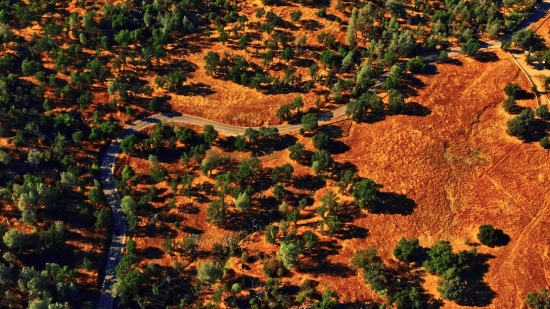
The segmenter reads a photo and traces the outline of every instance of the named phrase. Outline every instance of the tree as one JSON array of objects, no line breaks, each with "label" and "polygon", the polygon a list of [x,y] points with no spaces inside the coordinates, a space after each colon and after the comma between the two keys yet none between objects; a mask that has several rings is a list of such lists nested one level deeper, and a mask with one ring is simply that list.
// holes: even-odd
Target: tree
[{"label": "tree", "polygon": [[111,224],[111,212],[109,208],[104,208],[93,213],[96,218],[95,228],[106,228],[110,226]]},{"label": "tree", "polygon": [[138,142],[138,140],[136,136],[132,134],[132,135],[125,136],[122,140],[120,144],[120,147],[123,152],[123,153],[134,154],[135,154],[136,151],[135,146]]},{"label": "tree", "polygon": [[510,97],[517,98],[517,97],[521,92],[522,91],[521,86],[517,83],[510,83],[506,85],[504,89],[505,93]]},{"label": "tree", "polygon": [[172,239],[169,235],[165,237],[161,244],[161,248],[169,255],[173,254],[172,253],[173,247],[173,241]]},{"label": "tree", "polygon": [[541,104],[536,108],[534,112],[537,117],[544,121],[550,121],[550,113],[547,104]]},{"label": "tree", "polygon": [[304,105],[302,96],[298,96],[290,103],[290,107],[296,111],[297,112],[301,111],[300,110],[303,106]]},{"label": "tree", "polygon": [[423,265],[427,272],[434,274],[434,273],[441,276],[448,270],[454,267],[460,266],[459,259],[458,255],[453,252],[449,241],[440,241],[433,245],[431,249],[428,252],[429,259],[425,261]]},{"label": "tree", "polygon": [[204,140],[208,145],[212,145],[213,141],[218,137],[218,133],[215,129],[213,125],[210,125],[206,124],[208,125],[204,125],[203,132],[201,135]]},{"label": "tree", "polygon": [[91,189],[90,190],[88,193],[88,199],[94,204],[100,204],[103,198],[103,193],[101,189],[97,187],[95,187]]},{"label": "tree", "polygon": [[403,237],[399,241],[393,251],[394,256],[398,259],[404,262],[410,262],[414,261],[415,257],[420,249],[418,238],[414,238],[409,240]]},{"label": "tree", "polygon": [[518,106],[514,97],[513,96],[509,96],[503,101],[502,105],[505,111],[506,111],[509,113],[514,113],[518,110]]},{"label": "tree", "polygon": [[290,242],[282,241],[280,247],[278,252],[277,250],[277,259],[283,263],[284,267],[289,270],[297,266],[297,257],[301,254],[303,250],[300,245],[294,242]]},{"label": "tree", "polygon": [[329,146],[330,140],[329,136],[322,132],[319,132],[312,137],[313,144],[316,149],[325,149]]},{"label": "tree", "polygon": [[287,47],[281,52],[281,56],[285,61],[289,62],[288,61],[292,60],[294,56],[294,52],[292,48],[288,47]]},{"label": "tree", "polygon": [[512,43],[513,43],[518,46],[525,50],[527,50],[534,44],[535,40],[535,32],[532,30],[528,30],[522,29],[518,31],[512,36]]},{"label": "tree", "polygon": [[352,195],[354,198],[354,202],[362,209],[375,210],[377,199],[378,201],[378,195],[379,191],[377,186],[375,182],[368,178],[364,179],[357,183],[355,183],[352,189]]},{"label": "tree", "polygon": [[537,309],[546,309],[550,308],[550,291],[546,288],[542,288],[538,291],[540,292],[530,291],[526,296],[526,304],[530,307]]},{"label": "tree", "polygon": [[219,267],[217,267],[214,263],[210,262],[202,262],[197,265],[197,279],[202,282],[207,282],[205,283],[213,284],[217,281],[223,277],[223,269]]},{"label": "tree", "polygon": [[397,293],[390,299],[396,303],[397,309],[421,309],[426,307],[423,301],[423,297],[419,290],[415,287],[407,287],[397,292]]},{"label": "tree", "polygon": [[243,192],[239,194],[235,202],[235,205],[238,210],[242,212],[247,211],[250,206],[250,198],[247,192]]},{"label": "tree", "polygon": [[303,157],[304,153],[304,145],[300,143],[296,143],[288,148],[289,152],[289,158],[294,161],[299,160]]},{"label": "tree", "polygon": [[246,34],[243,34],[239,39],[239,48],[246,50],[246,48],[248,44],[248,38]]},{"label": "tree", "polygon": [[280,120],[284,120],[290,117],[291,113],[290,110],[291,106],[290,104],[286,104],[279,107],[276,112],[276,117],[280,119]]},{"label": "tree", "polygon": [[26,244],[27,237],[17,229],[11,229],[6,232],[3,236],[3,241],[6,246],[10,249],[22,249]]},{"label": "tree", "polygon": [[424,61],[420,56],[416,56],[407,62],[407,70],[412,73],[420,73],[424,70],[426,65]]},{"label": "tree", "polygon": [[220,63],[220,55],[216,52],[210,51],[204,56],[206,74],[209,75],[216,73],[218,64]]},{"label": "tree", "polygon": [[530,125],[534,118],[534,113],[532,109],[523,109],[520,114],[507,122],[507,133],[512,136],[515,136],[522,140],[526,139],[528,137],[527,135],[530,129]]},{"label": "tree", "polygon": [[240,151],[244,151],[246,149],[247,145],[246,137],[243,135],[237,135],[235,139],[235,148]]},{"label": "tree", "polygon": [[313,154],[312,159],[312,167],[313,171],[317,174],[330,168],[333,162],[333,158],[331,157],[330,153],[325,150],[320,150]]},{"label": "tree", "polygon": [[299,21],[302,16],[302,12],[300,10],[296,10],[292,12],[291,11],[290,15],[292,23],[295,24]]},{"label": "tree", "polygon": [[542,137],[539,141],[540,146],[545,149],[549,149],[550,147],[550,142],[548,136],[543,136],[545,137]]},{"label": "tree", "polygon": [[301,121],[302,126],[305,131],[312,131],[318,128],[318,119],[317,115],[312,113],[305,114],[307,115],[302,116]]},{"label": "tree", "polygon": [[347,28],[346,39],[346,44],[348,44],[351,48],[355,47],[356,43],[356,23],[358,12],[356,8],[353,8],[351,14],[348,24]]},{"label": "tree", "polygon": [[266,241],[271,244],[275,244],[277,239],[277,235],[279,230],[279,227],[275,225],[270,225],[266,227]]},{"label": "tree", "polygon": [[480,45],[476,39],[472,38],[470,38],[465,44],[461,46],[461,51],[467,55],[469,56],[473,56],[477,53],[481,46]]},{"label": "tree", "polygon": [[356,250],[352,255],[350,259],[350,268],[355,271],[362,271],[365,282],[369,283],[372,290],[379,291],[383,289],[386,282],[387,281],[384,274],[384,265],[381,259],[374,248],[370,247],[369,248]]},{"label": "tree", "polygon": [[338,296],[335,291],[331,289],[326,285],[325,285],[322,296],[321,300],[317,303],[313,304],[312,308],[327,309],[331,309],[338,308],[339,303],[337,299],[338,299]]},{"label": "tree", "polygon": [[143,274],[137,269],[134,269],[129,271],[125,274],[121,276],[117,276],[118,281],[114,285],[112,289],[113,297],[120,297],[124,299],[130,299],[135,297],[138,295],[140,287],[141,287],[145,279]]},{"label": "tree", "polygon": [[387,78],[384,80],[383,84],[383,88],[387,90],[393,89],[397,89],[401,81],[403,74],[401,67],[398,65],[393,65],[391,68]]},{"label": "tree", "polygon": [[496,231],[492,225],[490,225],[484,224],[479,227],[479,231],[477,235],[477,236],[479,240],[482,244],[490,247],[494,247],[498,245],[499,239],[499,234],[497,229]]},{"label": "tree", "polygon": [[460,275],[459,271],[455,268],[450,268],[442,274],[442,278],[438,282],[438,287],[437,289],[443,298],[454,301],[461,298],[465,289],[465,285]]},{"label": "tree", "polygon": [[123,211],[126,215],[134,214],[137,208],[137,203],[129,196],[124,196],[121,201],[121,207]]},{"label": "tree", "polygon": [[333,52],[329,50],[324,50],[321,54],[319,60],[320,58],[321,63],[323,63],[325,70],[327,65],[331,66],[335,56]]},{"label": "tree", "polygon": [[220,225],[225,222],[226,216],[226,206],[222,200],[213,200],[209,205],[207,209],[207,222],[216,225]]},{"label": "tree", "polygon": [[393,113],[398,114],[403,113],[406,107],[406,103],[405,103],[403,94],[396,90],[391,90],[390,93],[388,101],[389,108]]},{"label": "tree", "polygon": [[403,0],[386,0],[385,7],[395,16],[401,16],[405,11],[404,5],[403,4]]}]

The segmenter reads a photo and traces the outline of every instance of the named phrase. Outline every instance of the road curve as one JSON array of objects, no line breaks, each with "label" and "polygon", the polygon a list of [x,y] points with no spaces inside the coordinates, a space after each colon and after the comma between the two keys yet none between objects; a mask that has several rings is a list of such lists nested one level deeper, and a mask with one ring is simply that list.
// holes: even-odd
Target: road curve
[{"label": "road curve", "polygon": [[[172,114],[156,114],[136,121],[123,130],[117,139],[111,143],[101,163],[101,182],[104,194],[113,212],[113,230],[111,246],[109,251],[104,280],[98,307],[100,309],[112,309],[114,299],[111,294],[111,289],[116,280],[116,273],[115,269],[118,264],[123,253],[127,232],[125,218],[121,208],[120,198],[114,183],[114,166],[117,156],[121,153],[120,142],[125,136],[130,135],[161,122],[167,122],[182,123],[203,126],[208,124],[213,126],[217,131],[226,135],[242,135],[248,127],[230,125],[194,116],[171,113]],[[520,25],[519,29],[527,29],[550,10],[550,0],[543,0],[532,15]],[[320,124],[345,115],[346,106],[344,105],[332,111],[318,116]],[[300,130],[301,124],[285,124],[276,126],[280,133],[285,133]],[[500,48],[500,41],[492,40],[482,44],[482,49]],[[422,56],[424,60],[432,62],[438,60],[438,55],[433,53]],[[380,87],[382,82],[389,72],[385,72],[372,88],[373,89]],[[459,48],[451,48],[448,56],[456,56],[462,53]]]}]

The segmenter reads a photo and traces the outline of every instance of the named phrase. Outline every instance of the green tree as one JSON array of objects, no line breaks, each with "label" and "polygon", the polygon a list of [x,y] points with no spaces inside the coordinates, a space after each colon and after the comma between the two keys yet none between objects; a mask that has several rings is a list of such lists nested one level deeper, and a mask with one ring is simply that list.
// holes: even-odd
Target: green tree
[{"label": "green tree", "polygon": [[532,109],[523,109],[519,115],[511,119],[507,123],[507,133],[512,136],[515,136],[523,140],[527,138],[530,130],[530,126],[534,118],[534,113]]},{"label": "green tree", "polygon": [[291,21],[294,25],[295,24],[299,21],[302,16],[302,12],[300,10],[296,10],[290,13]]},{"label": "green tree", "polygon": [[10,229],[4,234],[2,239],[3,239],[4,244],[10,249],[21,249],[26,246],[27,237],[17,229]]},{"label": "green tree", "polygon": [[399,241],[393,251],[394,256],[398,259],[404,262],[413,262],[418,253],[421,248],[419,245],[419,242],[417,238],[410,239],[408,240],[403,237]]},{"label": "green tree", "polygon": [[217,267],[214,263],[210,262],[200,262],[197,266],[197,277],[199,281],[207,283],[212,284],[219,280],[223,277],[223,269],[219,267]]},{"label": "green tree", "polygon": [[334,53],[332,51],[328,50],[324,50],[320,56],[320,60],[322,64],[323,63],[325,70],[327,65],[330,67],[332,66],[332,62],[334,61],[335,57]]},{"label": "green tree", "polygon": [[375,210],[376,204],[378,200],[378,195],[379,191],[377,186],[375,182],[368,178],[364,179],[357,183],[355,183],[352,189],[352,195],[356,204],[362,209]]},{"label": "green tree", "polygon": [[120,297],[124,299],[130,299],[134,298],[138,296],[139,290],[145,280],[144,276],[138,269],[134,269],[129,271],[125,274],[121,276],[117,276],[118,281],[114,285],[112,289],[114,297]]},{"label": "green tree", "polygon": [[243,135],[237,135],[235,139],[235,148],[240,151],[244,151],[246,149],[247,145],[246,137]]},{"label": "green tree", "polygon": [[385,7],[395,16],[400,16],[405,12],[405,8],[403,2],[403,0],[386,0]]},{"label": "green tree", "polygon": [[305,131],[312,131],[318,128],[318,119],[317,115],[312,113],[305,114],[307,115],[302,116],[301,121],[302,126]]},{"label": "green tree", "polygon": [[120,143],[120,147],[123,152],[123,153],[134,154],[136,153],[136,149],[135,146],[138,142],[137,136],[133,135],[129,135],[124,137]]},{"label": "green tree", "polygon": [[506,85],[504,89],[505,93],[510,97],[517,98],[517,97],[521,92],[522,91],[521,86],[517,83],[510,83]]},{"label": "green tree", "polygon": [[530,307],[536,309],[546,309],[550,308],[550,291],[546,288],[542,288],[538,291],[540,292],[530,291],[526,296],[526,304]]},{"label": "green tree", "polygon": [[226,206],[222,200],[213,200],[209,205],[207,209],[207,222],[216,225],[220,225],[224,223],[226,218],[226,210],[227,212]]},{"label": "green tree", "polygon": [[541,104],[536,108],[534,112],[537,117],[544,121],[550,121],[550,113],[547,104]]},{"label": "green tree", "polygon": [[300,110],[303,106],[304,105],[302,96],[298,96],[290,103],[290,107],[296,111],[297,112],[301,111]]},{"label": "green tree", "polygon": [[426,65],[424,61],[420,56],[416,56],[407,62],[407,70],[412,73],[420,73],[424,70]]},{"label": "green tree", "polygon": [[242,212],[243,212],[247,211],[250,206],[250,198],[247,192],[243,192],[239,194],[235,201],[235,205],[238,210]]},{"label": "green tree", "polygon": [[217,68],[220,62],[220,56],[217,52],[211,51],[210,51],[204,56],[206,75],[211,75],[217,72]]},{"label": "green tree", "polygon": [[203,129],[203,133],[201,135],[205,142],[209,145],[211,145],[218,136],[218,132],[215,130],[213,125],[205,125]]},{"label": "green tree", "polygon": [[286,47],[281,53],[281,57],[287,62],[293,59],[294,57],[294,52],[292,48],[290,47]]},{"label": "green tree", "polygon": [[473,56],[477,53],[481,46],[480,45],[476,39],[472,38],[470,38],[465,44],[461,46],[461,51],[465,54],[469,56]]},{"label": "green tree", "polygon": [[303,249],[300,245],[294,242],[290,242],[282,241],[279,249],[277,252],[277,259],[283,263],[284,267],[289,270],[293,268],[298,265],[297,258],[302,253]]},{"label": "green tree", "polygon": [[450,268],[443,273],[441,278],[438,282],[438,287],[437,289],[440,293],[443,298],[454,301],[461,298],[465,290],[465,286],[464,282],[461,277],[459,271],[455,268]]},{"label": "green tree", "polygon": [[491,225],[486,224],[479,226],[479,231],[477,235],[477,237],[482,244],[490,247],[494,247],[498,245],[499,239],[499,235],[498,231]]},{"label": "green tree", "polygon": [[390,93],[388,101],[389,109],[394,113],[399,114],[404,112],[406,107],[406,105],[403,94],[396,90],[391,90]]},{"label": "green tree", "polygon": [[266,227],[266,241],[271,244],[275,244],[277,239],[277,235],[279,230],[279,227],[275,225],[270,225]]},{"label": "green tree", "polygon": [[312,141],[315,148],[320,150],[323,149],[327,149],[328,145],[329,147],[330,140],[329,136],[322,132],[319,132],[312,137]]},{"label": "green tree", "polygon": [[317,174],[330,168],[333,162],[333,160],[329,152],[325,150],[320,150],[313,154],[312,159],[312,167],[313,171]]},{"label": "green tree", "polygon": [[296,143],[288,148],[289,152],[289,158],[294,161],[299,160],[304,156],[304,145],[300,143]]},{"label": "green tree", "polygon": [[514,97],[513,96],[509,96],[503,101],[502,105],[505,111],[506,111],[509,113],[514,113],[518,110],[518,106],[516,101]]},{"label": "green tree", "polygon": [[423,300],[423,296],[419,290],[415,287],[407,287],[395,293],[395,295],[390,299],[395,302],[397,309],[421,309],[426,307]]},{"label": "green tree", "polygon": [[101,189],[97,187],[95,187],[91,189],[90,190],[88,193],[88,199],[94,204],[100,204],[103,198],[103,193]]},{"label": "green tree", "polygon": [[106,228],[110,226],[111,224],[111,212],[109,208],[104,208],[93,213],[96,218],[95,227],[98,228]]}]

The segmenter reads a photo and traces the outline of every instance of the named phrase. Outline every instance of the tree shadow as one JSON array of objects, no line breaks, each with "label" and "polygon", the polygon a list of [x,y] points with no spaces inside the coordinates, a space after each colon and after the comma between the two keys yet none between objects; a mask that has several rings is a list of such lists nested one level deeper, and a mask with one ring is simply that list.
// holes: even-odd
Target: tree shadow
[{"label": "tree shadow", "polygon": [[509,235],[505,234],[503,230],[501,229],[495,229],[495,232],[497,236],[497,240],[495,244],[497,246],[505,246],[509,244],[510,240],[511,240]]},{"label": "tree shadow", "polygon": [[165,252],[164,252],[160,249],[156,247],[151,247],[151,246],[144,249],[138,250],[137,255],[144,258],[142,260],[158,259],[162,258],[164,256]]},{"label": "tree shadow", "polygon": [[484,275],[489,271],[488,259],[489,260],[495,257],[489,254],[483,254],[479,253],[475,255],[468,255],[468,260],[464,264],[469,266],[462,276],[466,282],[464,291],[461,298],[456,303],[462,306],[472,306],[481,307],[490,305],[496,294],[483,279]]},{"label": "tree shadow", "polygon": [[491,62],[495,62],[499,60],[501,60],[500,59],[495,52],[486,51],[482,51],[477,53],[474,58],[475,59],[480,62],[484,63]]},{"label": "tree shadow", "polygon": [[379,192],[378,196],[378,200],[375,206],[374,213],[381,214],[400,214],[406,216],[412,214],[417,205],[415,201],[409,198],[405,195],[400,194],[391,192]]},{"label": "tree shadow", "polygon": [[326,181],[320,178],[321,177],[317,177],[310,175],[305,175],[303,176],[294,178],[293,180],[293,184],[296,189],[298,189],[314,191],[318,190],[322,188],[326,185]]},{"label": "tree shadow", "polygon": [[304,20],[300,20],[300,25],[301,23],[302,27],[309,31],[316,31],[322,28],[323,27],[317,20],[311,19],[306,19]]},{"label": "tree shadow", "polygon": [[189,96],[201,96],[203,97],[218,93],[209,85],[205,84],[201,82],[197,83],[194,83],[185,85],[179,90],[176,93],[180,95]]},{"label": "tree shadow", "polygon": [[422,105],[417,102],[407,102],[403,114],[410,116],[417,116],[424,117],[431,114],[431,110],[428,108]]}]

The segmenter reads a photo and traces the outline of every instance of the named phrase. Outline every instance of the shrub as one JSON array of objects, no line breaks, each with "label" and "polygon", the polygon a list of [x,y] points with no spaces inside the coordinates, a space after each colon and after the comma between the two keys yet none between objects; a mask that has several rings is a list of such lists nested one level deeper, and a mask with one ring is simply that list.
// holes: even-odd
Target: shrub
[{"label": "shrub", "polygon": [[393,252],[394,256],[398,259],[405,262],[410,262],[414,261],[415,256],[418,252],[420,248],[418,239],[414,238],[409,240],[403,237],[399,241]]},{"label": "shrub", "polygon": [[481,225],[479,228],[479,232],[477,236],[479,240],[482,244],[490,247],[494,247],[498,244],[499,238],[498,231],[494,229],[493,225],[488,225],[484,224],[486,225]]},{"label": "shrub", "polygon": [[201,282],[205,282],[210,284],[214,284],[217,281],[222,278],[223,274],[223,269],[219,267],[217,267],[214,263],[210,262],[203,262],[198,264],[197,269],[197,277]]}]

